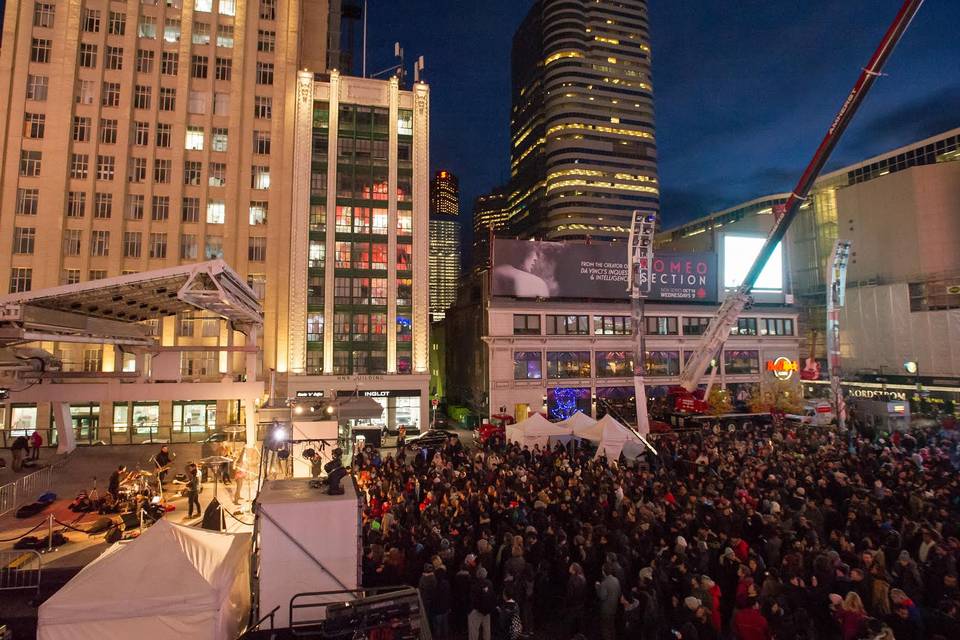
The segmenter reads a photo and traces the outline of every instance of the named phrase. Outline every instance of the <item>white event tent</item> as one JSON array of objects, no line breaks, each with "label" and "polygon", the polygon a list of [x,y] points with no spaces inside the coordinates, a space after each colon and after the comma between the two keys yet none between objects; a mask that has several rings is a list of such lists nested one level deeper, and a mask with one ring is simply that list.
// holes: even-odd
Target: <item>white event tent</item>
[{"label": "white event tent", "polygon": [[631,430],[620,423],[609,414],[607,414],[594,424],[574,429],[574,433],[577,437],[591,441],[598,446],[597,456],[605,455],[608,460],[618,460],[625,444],[629,442],[642,443],[639,437]]},{"label": "white event tent", "polygon": [[178,525],[160,520],[132,542],[115,544],[80,572],[39,607],[38,640],[101,640],[105,638],[138,638],[188,640],[231,640],[239,635],[250,608],[249,561],[251,534],[226,534]]},{"label": "white event tent", "polygon": [[554,437],[571,436],[571,430],[549,421],[540,414],[534,414],[528,418],[518,423],[506,426],[506,437],[508,442],[515,442],[523,446],[527,446],[532,449],[536,444],[542,448],[549,446],[550,438]]},{"label": "white event tent", "polygon": [[580,411],[577,411],[564,420],[561,421],[555,424],[566,429],[573,434],[578,430],[585,429],[594,425],[597,421],[591,417]]}]

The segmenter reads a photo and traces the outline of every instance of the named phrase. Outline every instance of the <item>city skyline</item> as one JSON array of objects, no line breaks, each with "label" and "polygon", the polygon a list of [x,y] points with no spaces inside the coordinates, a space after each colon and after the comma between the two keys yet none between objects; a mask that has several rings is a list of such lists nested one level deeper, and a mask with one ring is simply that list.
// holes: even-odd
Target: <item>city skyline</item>
[{"label": "city skyline", "polygon": [[[649,2],[662,213],[665,225],[675,225],[750,198],[790,189],[855,77],[898,7],[896,3],[816,1],[797,7],[755,2],[728,12],[723,3]],[[532,3],[498,0],[480,5],[441,9],[420,0],[403,0],[386,10],[371,1],[367,67],[375,71],[392,64],[393,42],[399,39],[408,51],[408,60],[425,55],[425,76],[435,95],[432,148],[433,160],[459,174],[465,203],[509,179],[510,41]],[[939,71],[960,64],[960,51],[950,46],[949,27],[960,18],[960,7],[941,3],[923,7],[886,72],[827,169],[851,163],[956,126],[960,83]]]}]

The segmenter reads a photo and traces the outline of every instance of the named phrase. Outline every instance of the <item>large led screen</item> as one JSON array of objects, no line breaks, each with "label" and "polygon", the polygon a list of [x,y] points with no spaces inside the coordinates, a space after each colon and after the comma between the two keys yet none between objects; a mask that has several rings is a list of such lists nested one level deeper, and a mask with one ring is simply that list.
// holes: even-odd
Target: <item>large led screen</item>
[{"label": "large led screen", "polygon": [[[765,237],[753,236],[724,235],[723,254],[724,271],[723,276],[724,288],[729,289],[739,287],[756,259],[765,241]],[[783,291],[783,260],[781,243],[776,246],[753,288],[754,291]]]},{"label": "large led screen", "polygon": [[[526,298],[564,298],[627,299],[626,285],[628,268],[626,243],[598,243],[585,244],[501,239],[494,240],[493,263],[491,278],[493,295]],[[691,253],[657,252],[651,266],[651,285],[648,298],[654,301],[676,301],[713,302],[717,300],[717,258],[713,252]]]}]

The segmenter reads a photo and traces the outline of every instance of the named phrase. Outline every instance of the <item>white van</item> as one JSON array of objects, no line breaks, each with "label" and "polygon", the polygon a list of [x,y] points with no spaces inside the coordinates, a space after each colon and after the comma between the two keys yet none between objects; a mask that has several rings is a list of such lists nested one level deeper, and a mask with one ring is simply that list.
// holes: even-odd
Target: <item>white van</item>
[{"label": "white van", "polygon": [[785,418],[810,426],[829,426],[835,421],[836,417],[832,406],[829,402],[823,401],[805,403],[802,414],[788,414]]}]

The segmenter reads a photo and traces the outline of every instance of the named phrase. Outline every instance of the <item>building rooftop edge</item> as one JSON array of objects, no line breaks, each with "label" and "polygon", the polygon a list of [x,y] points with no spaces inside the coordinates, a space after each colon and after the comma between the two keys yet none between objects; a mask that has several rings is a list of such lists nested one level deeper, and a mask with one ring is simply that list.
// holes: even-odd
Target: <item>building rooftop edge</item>
[{"label": "building rooftop edge", "polygon": [[[886,158],[900,154],[914,148],[925,146],[940,139],[960,134],[960,127],[956,127],[926,138],[877,154],[866,159],[837,169],[821,175],[814,184],[814,189],[819,183],[839,177],[855,169],[866,166]],[[716,217],[724,215],[751,205],[770,200],[789,198],[790,192],[783,192],[759,196],[720,210],[714,211],[681,224],[660,230],[657,235],[668,234],[690,226],[699,224]]]}]

